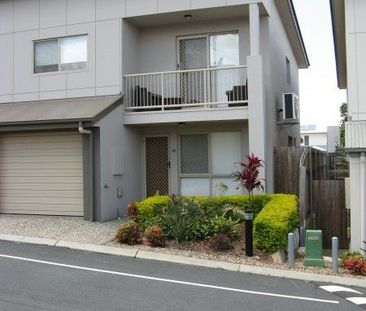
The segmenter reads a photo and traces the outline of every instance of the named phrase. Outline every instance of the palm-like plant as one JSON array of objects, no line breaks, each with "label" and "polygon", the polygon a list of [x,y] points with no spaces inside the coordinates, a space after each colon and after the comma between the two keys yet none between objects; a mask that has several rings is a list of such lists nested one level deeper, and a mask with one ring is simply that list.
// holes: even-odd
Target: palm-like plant
[{"label": "palm-like plant", "polygon": [[260,159],[252,153],[251,155],[246,155],[244,162],[239,162],[240,167],[241,169],[232,174],[235,178],[235,179],[239,184],[237,188],[241,187],[247,190],[249,197],[249,208],[252,212],[253,202],[253,193],[255,189],[260,190],[264,190],[262,183],[265,179],[260,178],[259,173],[260,175],[260,170],[263,166],[263,160]]}]

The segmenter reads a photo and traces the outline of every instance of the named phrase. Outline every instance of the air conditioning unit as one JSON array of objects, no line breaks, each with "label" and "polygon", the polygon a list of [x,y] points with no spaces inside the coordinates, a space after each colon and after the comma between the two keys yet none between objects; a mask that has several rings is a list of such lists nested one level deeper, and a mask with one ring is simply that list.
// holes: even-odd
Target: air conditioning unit
[{"label": "air conditioning unit", "polygon": [[299,123],[299,98],[296,94],[292,93],[284,93],[283,96],[283,105],[282,109],[283,113],[283,122],[286,123]]}]

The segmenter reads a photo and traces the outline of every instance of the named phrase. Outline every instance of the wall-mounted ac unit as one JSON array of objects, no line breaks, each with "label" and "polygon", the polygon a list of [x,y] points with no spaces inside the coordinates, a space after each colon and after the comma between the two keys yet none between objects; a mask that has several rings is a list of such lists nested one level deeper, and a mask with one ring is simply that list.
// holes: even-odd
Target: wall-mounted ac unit
[{"label": "wall-mounted ac unit", "polygon": [[283,114],[283,120],[281,120],[285,123],[299,123],[299,98],[296,94],[290,93],[284,93],[283,96],[283,104],[282,108]]}]

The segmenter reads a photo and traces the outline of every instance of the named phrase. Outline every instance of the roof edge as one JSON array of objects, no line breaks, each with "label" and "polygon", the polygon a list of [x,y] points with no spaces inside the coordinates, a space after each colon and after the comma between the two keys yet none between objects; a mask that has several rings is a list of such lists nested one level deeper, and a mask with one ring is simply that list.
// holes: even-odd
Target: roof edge
[{"label": "roof edge", "polygon": [[347,76],[346,53],[346,43],[345,20],[345,4],[343,0],[329,0],[332,24],[333,38],[336,66],[338,86],[341,89],[347,89]]},{"label": "roof edge", "polygon": [[308,56],[303,38],[300,27],[295,8],[292,0],[274,0],[278,12],[285,27],[285,30],[289,37],[297,38],[294,40],[289,40],[292,47],[300,69],[304,69],[309,68],[310,64]]}]

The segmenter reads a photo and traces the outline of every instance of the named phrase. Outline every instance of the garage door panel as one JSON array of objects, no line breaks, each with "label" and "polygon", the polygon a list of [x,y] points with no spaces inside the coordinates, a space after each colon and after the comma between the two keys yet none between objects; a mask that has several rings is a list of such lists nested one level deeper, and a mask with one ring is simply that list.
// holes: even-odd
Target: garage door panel
[{"label": "garage door panel", "polygon": [[53,198],[81,198],[83,194],[82,191],[78,190],[56,190],[58,189],[50,190],[45,190],[41,188],[36,191],[32,189],[25,190],[21,189],[0,189],[4,201],[7,198],[11,197],[24,198],[40,197]]},{"label": "garage door panel", "polygon": [[57,182],[57,184],[61,186],[70,182],[73,183],[78,183],[82,184],[80,181],[80,177],[51,177],[53,176],[47,177],[18,177],[16,176],[8,177],[4,176],[6,177],[2,177],[4,183],[39,183],[44,184]]},{"label": "garage door panel", "polygon": [[50,204],[46,206],[41,206],[37,204],[9,204],[6,209],[2,209],[2,213],[13,214],[24,214],[47,215],[56,215],[79,216],[83,216],[83,212],[78,209],[79,205],[64,207],[61,210],[59,205],[52,205]]},{"label": "garage door panel", "polygon": [[0,158],[7,157],[38,157],[43,157],[47,158],[48,157],[54,158],[55,157],[71,156],[72,157],[80,160],[81,159],[77,157],[80,155],[81,150],[70,149],[68,150],[64,149],[60,149],[55,147],[53,150],[48,149],[40,150],[39,149],[35,150],[27,149],[29,150],[6,150],[0,151],[2,155],[2,157]]},{"label": "garage door panel", "polygon": [[[58,184],[44,183],[1,183],[0,181],[0,191],[13,190],[18,190],[23,191],[30,190],[33,192],[49,191],[56,190],[60,191],[60,185]],[[66,183],[62,185],[62,190],[67,191],[75,191],[75,189],[81,189],[83,185],[81,184],[83,183]]]},{"label": "garage door panel", "polygon": [[10,169],[4,170],[6,169],[0,169],[0,176],[1,176],[6,179],[6,178],[19,177],[50,177],[54,178],[61,177],[82,177],[82,173],[80,170],[72,169],[59,169],[55,170],[39,169],[40,170],[32,169],[16,169],[12,170]]},{"label": "garage door panel", "polygon": [[82,204],[82,198],[78,198],[58,197],[46,197],[38,196],[28,197],[12,196],[8,196],[4,195],[2,198],[2,204],[6,205],[6,204],[10,203],[25,204],[38,204],[41,206],[47,206],[48,204],[53,205],[75,205]]},{"label": "garage door panel", "polygon": [[17,163],[15,164],[30,163],[55,163],[74,162],[78,163],[82,162],[82,158],[79,153],[78,153],[74,155],[67,153],[69,154],[61,155],[60,154],[54,155],[53,154],[47,155],[36,155],[32,154],[28,155],[21,154],[17,154],[9,156],[1,156],[1,153],[0,156],[0,164]]},{"label": "garage door panel", "polygon": [[81,135],[76,132],[30,132],[28,133],[16,133],[0,135],[0,213],[15,213],[83,216],[83,164]]},{"label": "garage door panel", "polygon": [[35,170],[49,170],[50,166],[50,165],[54,165],[57,164],[57,168],[60,170],[78,170],[80,173],[80,167],[81,163],[79,162],[72,161],[68,162],[60,162],[56,161],[52,162],[29,162],[24,163],[24,162],[13,163],[11,162],[3,163],[0,161],[0,175],[1,177],[1,172],[14,171],[18,171],[29,170],[30,163],[32,164],[32,169]]}]

